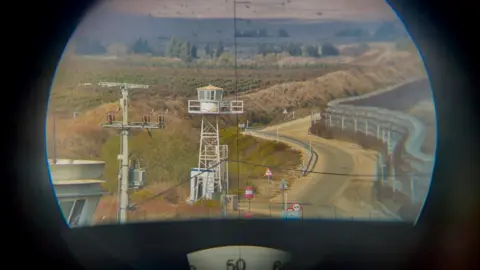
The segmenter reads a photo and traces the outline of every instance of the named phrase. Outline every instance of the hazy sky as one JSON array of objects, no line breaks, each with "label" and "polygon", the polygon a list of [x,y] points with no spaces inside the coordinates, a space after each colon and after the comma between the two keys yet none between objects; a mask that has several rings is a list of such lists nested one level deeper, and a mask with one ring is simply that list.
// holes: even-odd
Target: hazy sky
[{"label": "hazy sky", "polygon": [[[389,20],[396,19],[396,15],[387,3],[383,0],[236,0],[237,17],[246,18],[277,18],[322,19],[359,20]],[[105,10],[114,10],[124,12],[142,14],[149,14],[156,17],[178,17],[201,18],[224,18],[233,17],[233,0],[111,0],[103,2],[96,10],[99,12]]]}]

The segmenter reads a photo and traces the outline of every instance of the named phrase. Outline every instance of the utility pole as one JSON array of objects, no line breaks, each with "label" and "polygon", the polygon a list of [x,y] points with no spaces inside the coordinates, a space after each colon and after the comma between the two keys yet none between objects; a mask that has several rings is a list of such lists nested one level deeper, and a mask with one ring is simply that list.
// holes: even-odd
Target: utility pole
[{"label": "utility pole", "polygon": [[223,200],[222,201],[222,215],[225,219],[227,216],[227,207],[228,201],[227,194],[227,190],[225,187],[222,191]]},{"label": "utility pole", "polygon": [[122,83],[101,82],[97,84],[102,87],[120,87],[122,96],[120,100],[120,106],[122,110],[122,121],[115,121],[115,114],[119,111],[113,112],[107,112],[107,123],[101,125],[102,127],[119,129],[121,133],[121,154],[117,157],[121,161],[120,180],[119,222],[122,223],[126,223],[127,219],[127,211],[129,207],[129,198],[128,194],[129,186],[129,166],[128,137],[131,129],[145,129],[149,132],[149,129],[159,129],[164,127],[164,116],[160,114],[155,115],[156,121],[152,122],[150,117],[153,116],[153,110],[148,114],[144,114],[141,122],[134,123],[128,121],[128,89],[148,89],[149,85],[130,84]]},{"label": "utility pole", "polygon": [[365,120],[365,135],[368,136],[368,120]]},{"label": "utility pole", "polygon": [[396,188],[396,173],[394,160],[393,145],[391,141],[391,131],[389,130],[387,130],[386,134],[387,152],[390,159],[391,168],[391,172],[390,174],[392,178],[393,184],[393,194],[395,198]]},{"label": "utility pole", "polygon": [[280,186],[282,193],[282,207],[285,212],[287,208],[287,196],[286,191],[288,187],[287,188],[287,184],[285,180],[286,179],[282,179],[281,185]]}]

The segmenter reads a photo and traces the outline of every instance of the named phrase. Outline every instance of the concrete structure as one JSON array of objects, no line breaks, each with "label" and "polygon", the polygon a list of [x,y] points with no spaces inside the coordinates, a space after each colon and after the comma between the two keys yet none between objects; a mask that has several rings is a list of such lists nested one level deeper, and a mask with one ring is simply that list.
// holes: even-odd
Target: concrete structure
[{"label": "concrete structure", "polygon": [[[228,188],[228,181],[226,159],[228,156],[228,147],[225,145],[220,145],[219,132],[219,115],[228,115],[243,114],[243,101],[236,100],[230,101],[223,100],[224,93],[223,89],[212,85],[197,88],[198,96],[198,100],[188,100],[188,113],[194,115],[202,115],[202,120],[201,135],[200,142],[198,167],[191,170],[191,187],[189,201],[196,201],[201,198],[212,199],[215,192],[225,192]],[[192,175],[192,172],[198,172],[198,175]]]},{"label": "concrete structure", "polygon": [[49,159],[51,178],[60,207],[65,218],[70,227],[90,225],[101,196],[105,193],[100,185],[106,181],[101,180],[105,165],[104,161],[81,160],[57,159],[54,161]]}]

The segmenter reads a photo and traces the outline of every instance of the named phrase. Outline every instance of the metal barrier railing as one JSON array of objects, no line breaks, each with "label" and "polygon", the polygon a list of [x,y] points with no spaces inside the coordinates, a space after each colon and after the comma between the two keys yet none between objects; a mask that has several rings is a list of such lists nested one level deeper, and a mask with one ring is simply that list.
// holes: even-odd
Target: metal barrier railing
[{"label": "metal barrier railing", "polygon": [[288,142],[299,146],[309,153],[309,158],[307,162],[307,164],[303,169],[302,175],[306,176],[309,172],[313,171],[314,168],[318,159],[318,157],[317,153],[310,148],[310,146],[305,143],[288,136],[282,135],[278,135],[273,133],[267,132],[256,131],[249,129],[245,129],[244,134],[257,135],[255,136],[261,137],[265,137],[274,138],[279,140]]}]

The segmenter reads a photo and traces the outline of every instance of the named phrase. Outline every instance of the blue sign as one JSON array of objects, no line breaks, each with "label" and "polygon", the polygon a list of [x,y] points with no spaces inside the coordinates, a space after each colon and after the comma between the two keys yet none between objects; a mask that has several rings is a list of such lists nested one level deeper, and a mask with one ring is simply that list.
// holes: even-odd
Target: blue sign
[{"label": "blue sign", "polygon": [[299,211],[282,211],[282,218],[287,219],[301,219],[301,212]]}]

